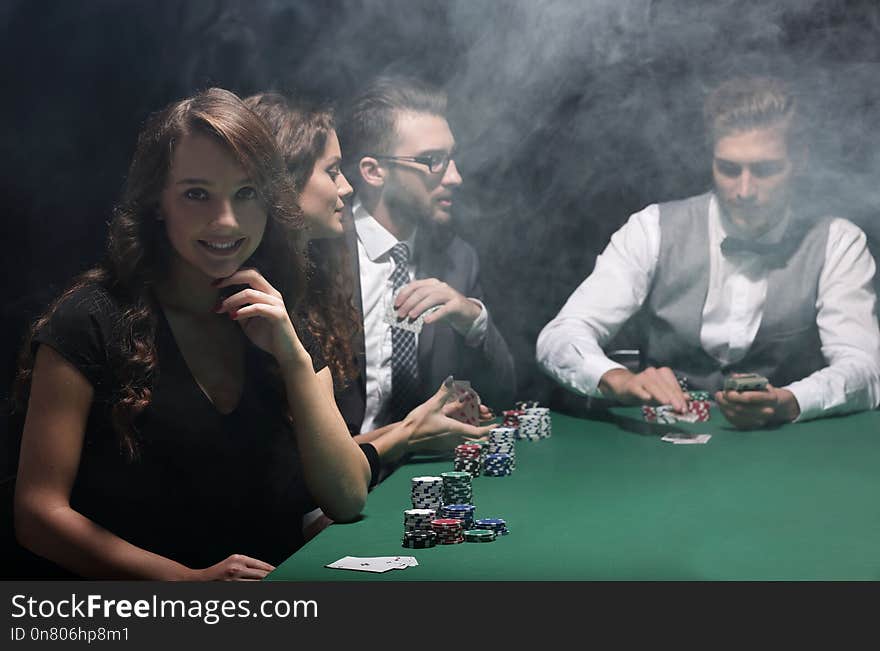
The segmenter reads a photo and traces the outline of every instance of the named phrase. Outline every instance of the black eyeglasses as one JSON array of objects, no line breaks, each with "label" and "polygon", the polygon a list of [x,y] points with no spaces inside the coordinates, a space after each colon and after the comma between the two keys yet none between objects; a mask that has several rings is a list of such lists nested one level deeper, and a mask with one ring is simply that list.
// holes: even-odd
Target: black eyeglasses
[{"label": "black eyeglasses", "polygon": [[445,171],[454,155],[454,153],[439,155],[430,154],[422,156],[396,156],[372,154],[364,154],[364,156],[375,158],[381,160],[409,162],[413,162],[427,166],[430,172],[436,174]]}]

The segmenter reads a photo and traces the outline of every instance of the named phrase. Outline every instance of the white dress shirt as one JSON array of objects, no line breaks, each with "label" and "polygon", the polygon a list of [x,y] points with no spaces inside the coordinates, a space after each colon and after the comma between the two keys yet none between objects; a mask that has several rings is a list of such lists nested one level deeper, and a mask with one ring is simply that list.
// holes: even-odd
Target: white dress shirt
[{"label": "white dress shirt", "polygon": [[[851,222],[837,218],[830,222],[824,263],[819,277],[816,307],[821,352],[829,365],[783,388],[792,392],[799,403],[801,420],[850,411],[875,408],[880,400],[880,332],[875,310],[876,299],[872,283],[875,267],[864,233]],[[627,223],[613,235],[607,248],[597,259],[593,273],[576,289],[556,317],[542,329],[537,342],[537,359],[542,368],[564,386],[584,395],[602,396],[597,384],[608,370],[624,367],[607,358],[602,348],[646,300],[659,258],[660,246],[659,206],[654,204],[631,216]],[[724,256],[719,247],[725,236],[742,236],[723,215],[713,195],[709,210],[709,287],[702,314],[701,344],[705,352],[723,364],[734,363],[746,356],[760,325],[766,300],[768,271],[758,255]],[[760,239],[772,242],[779,238],[787,222],[786,218]]]},{"label": "white dress shirt", "polygon": [[[391,277],[395,264],[389,253],[398,242],[397,238],[370,215],[357,197],[351,207],[356,231],[363,313],[366,365],[366,401],[364,417],[360,432],[365,433],[376,429],[376,422],[391,394],[392,378],[392,328],[385,320],[385,314],[393,298],[393,287]],[[488,313],[482,302],[471,298],[482,307],[480,314],[465,335],[465,344],[473,347],[481,345],[486,335],[488,324]],[[416,231],[405,242],[409,248],[410,255],[409,272],[410,280],[418,277],[414,263]],[[419,337],[416,333],[416,346]]]}]

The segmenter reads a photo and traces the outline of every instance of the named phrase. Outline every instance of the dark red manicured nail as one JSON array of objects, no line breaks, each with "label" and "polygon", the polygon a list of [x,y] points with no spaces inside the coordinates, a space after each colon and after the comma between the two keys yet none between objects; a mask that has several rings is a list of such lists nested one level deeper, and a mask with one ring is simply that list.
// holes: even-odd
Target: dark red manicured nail
[{"label": "dark red manicured nail", "polygon": [[218,299],[214,305],[212,309],[212,311],[216,312],[219,311],[222,305],[223,301],[222,299]]},{"label": "dark red manicured nail", "polygon": [[229,313],[229,317],[234,320],[237,316],[238,312],[237,310],[234,310]]},{"label": "dark red manicured nail", "polygon": [[215,287],[221,283],[223,279],[221,278],[216,279],[212,280],[210,284]]}]

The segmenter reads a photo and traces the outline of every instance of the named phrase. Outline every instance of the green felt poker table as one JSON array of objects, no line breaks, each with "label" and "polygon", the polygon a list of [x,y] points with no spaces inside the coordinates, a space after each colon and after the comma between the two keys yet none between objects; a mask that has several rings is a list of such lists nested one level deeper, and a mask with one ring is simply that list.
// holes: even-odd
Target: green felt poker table
[{"label": "green felt poker table", "polygon": [[[516,442],[517,470],[508,477],[475,477],[473,487],[476,518],[503,517],[511,533],[490,543],[466,543],[418,549],[402,548],[403,511],[410,507],[410,478],[453,470],[451,460],[411,463],[400,468],[371,493],[361,521],[332,525],[272,572],[267,580],[328,581],[723,580],[880,580],[880,413],[875,411],[784,426],[772,430],[743,432],[733,429],[713,406],[710,422],[661,425],[645,423],[638,408],[613,409],[587,419],[552,413],[552,438]],[[375,574],[323,567],[345,556],[392,556],[416,556],[418,567]],[[662,441],[660,435],[671,430],[711,433],[711,439],[704,445],[678,445]]]}]

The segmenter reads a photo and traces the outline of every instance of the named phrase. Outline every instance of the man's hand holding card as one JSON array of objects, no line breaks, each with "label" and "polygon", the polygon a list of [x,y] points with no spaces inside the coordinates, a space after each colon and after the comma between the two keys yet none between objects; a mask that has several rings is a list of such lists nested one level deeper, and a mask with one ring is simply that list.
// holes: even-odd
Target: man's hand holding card
[{"label": "man's hand holding card", "polygon": [[413,281],[400,288],[393,297],[392,306],[396,318],[413,322],[421,320],[422,324],[430,324],[442,320],[447,322],[460,334],[465,335],[483,311],[482,305],[475,300],[470,300],[448,284],[435,278],[426,278]]}]

